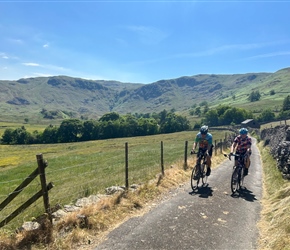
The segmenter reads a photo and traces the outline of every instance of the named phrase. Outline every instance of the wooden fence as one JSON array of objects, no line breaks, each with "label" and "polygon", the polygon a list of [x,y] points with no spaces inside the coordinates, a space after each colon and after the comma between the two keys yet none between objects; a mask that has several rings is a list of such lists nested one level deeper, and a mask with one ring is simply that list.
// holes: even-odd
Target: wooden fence
[{"label": "wooden fence", "polygon": [[48,191],[53,188],[53,184],[52,183],[46,184],[45,169],[48,165],[47,162],[44,162],[42,154],[37,154],[39,155],[36,155],[38,166],[39,167],[32,172],[9,196],[0,204],[0,212],[5,207],[18,195],[23,191],[25,187],[29,185],[33,179],[37,177],[39,174],[41,183],[42,188],[43,189],[39,191],[19,207],[3,220],[0,223],[0,227],[2,227],[8,223],[14,218],[21,213],[26,209],[33,203],[41,197],[43,197],[45,211],[49,216],[49,217],[51,221],[51,216],[49,202]]},{"label": "wooden fence", "polygon": [[[44,161],[42,154],[37,154],[36,156],[38,168],[33,171],[12,193],[8,195],[6,199],[0,204],[0,213],[14,198],[20,194],[23,189],[29,185],[32,181],[34,179],[38,176],[40,177],[41,189],[34,195],[20,206],[3,220],[0,223],[0,228],[6,225],[13,219],[20,214],[32,204],[40,198],[43,197],[44,210],[48,215],[50,220],[52,221],[52,215],[50,205],[48,192],[55,186],[51,182],[47,184],[46,178],[46,174],[45,170],[48,165],[46,161]],[[127,190],[130,184],[129,181],[129,156],[128,158],[129,151],[129,147],[127,141],[125,144],[125,186]],[[215,140],[213,153],[217,156],[217,153],[222,153],[223,149],[227,148],[227,138],[223,139],[225,140],[220,139],[220,141]],[[163,141],[161,141],[160,148],[160,172],[163,176],[165,175],[164,166],[164,154]],[[183,162],[184,169],[188,169],[187,156],[190,151],[191,147],[188,149],[188,141],[185,141],[184,154],[184,164]]]}]

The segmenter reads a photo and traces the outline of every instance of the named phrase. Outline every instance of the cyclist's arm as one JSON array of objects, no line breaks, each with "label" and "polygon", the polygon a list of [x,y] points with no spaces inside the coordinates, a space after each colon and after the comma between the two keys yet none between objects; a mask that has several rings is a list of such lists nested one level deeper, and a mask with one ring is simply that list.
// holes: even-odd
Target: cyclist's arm
[{"label": "cyclist's arm", "polygon": [[196,149],[198,142],[199,142],[198,137],[196,137],[194,142],[193,145],[192,150],[196,151],[194,150]]},{"label": "cyclist's arm", "polygon": [[212,144],[212,136],[208,141],[207,151],[209,152],[211,150]]},{"label": "cyclist's arm", "polygon": [[247,145],[247,152],[249,156],[251,153],[251,146],[252,142],[251,144],[251,139],[249,139]]},{"label": "cyclist's arm", "polygon": [[236,148],[237,144],[236,142],[233,142],[231,146],[230,152],[233,153]]}]

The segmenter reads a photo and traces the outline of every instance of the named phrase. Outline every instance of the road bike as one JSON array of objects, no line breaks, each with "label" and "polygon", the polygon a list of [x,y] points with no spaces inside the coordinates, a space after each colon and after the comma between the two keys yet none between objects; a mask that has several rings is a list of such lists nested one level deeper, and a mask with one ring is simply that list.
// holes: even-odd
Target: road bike
[{"label": "road bike", "polygon": [[247,154],[228,154],[230,155],[224,154],[225,157],[229,158],[229,160],[231,160],[231,156],[237,157],[238,159],[237,163],[238,162],[237,166],[233,166],[233,171],[231,177],[231,190],[233,194],[237,192],[243,185],[244,179],[245,161],[246,157],[248,157]]},{"label": "road bike", "polygon": [[197,162],[193,169],[192,168],[191,180],[191,184],[192,190],[194,190],[198,188],[199,183],[202,183],[202,187],[207,181],[207,177],[209,176],[206,176],[207,169],[208,167],[206,163],[206,156],[208,155],[203,152],[199,152],[197,153],[190,153],[193,154],[197,154]]}]

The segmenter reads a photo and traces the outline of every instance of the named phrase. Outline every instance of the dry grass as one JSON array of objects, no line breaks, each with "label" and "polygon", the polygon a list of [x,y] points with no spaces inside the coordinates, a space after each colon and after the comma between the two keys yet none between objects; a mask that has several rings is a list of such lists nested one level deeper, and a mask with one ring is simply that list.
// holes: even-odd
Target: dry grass
[{"label": "dry grass", "polygon": [[263,174],[264,184],[263,190],[264,190],[262,202],[262,210],[260,222],[258,224],[260,232],[259,249],[268,250],[272,249],[279,250],[285,250],[290,249],[290,240],[289,236],[290,232],[290,185],[289,181],[283,180],[280,173],[276,167],[276,163],[274,159],[269,155],[269,149],[263,147],[261,142],[259,145],[263,160]]},{"label": "dry grass", "polygon": [[[65,250],[90,249],[100,243],[110,231],[128,219],[135,216],[140,216],[148,211],[162,200],[166,198],[170,190],[183,186],[190,179],[191,171],[194,162],[192,156],[188,161],[188,169],[184,170],[182,161],[176,163],[171,168],[166,170],[164,177],[158,175],[155,179],[140,187],[135,191],[130,191],[118,193],[109,197],[106,197],[96,204],[85,207],[76,212],[73,212],[63,218],[52,228],[48,220],[43,220],[42,226],[40,230],[28,232],[19,233],[12,236],[4,236],[2,232],[0,243],[0,250],[10,250],[23,249],[38,250],[42,249]],[[213,156],[212,164],[213,168],[218,165],[225,159],[220,153],[218,156]]]}]

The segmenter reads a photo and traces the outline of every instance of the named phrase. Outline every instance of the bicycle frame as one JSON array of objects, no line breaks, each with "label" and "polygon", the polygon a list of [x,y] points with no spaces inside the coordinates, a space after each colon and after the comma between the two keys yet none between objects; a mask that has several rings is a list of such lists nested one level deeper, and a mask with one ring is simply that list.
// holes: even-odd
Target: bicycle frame
[{"label": "bicycle frame", "polygon": [[197,156],[196,164],[192,171],[191,178],[191,186],[193,190],[197,189],[199,184],[200,180],[202,180],[202,184],[203,186],[206,182],[207,176],[205,176],[206,171],[207,169],[206,154],[202,153],[203,152],[199,152],[197,153],[193,153],[198,155]]},{"label": "bicycle frame", "polygon": [[248,156],[244,154],[229,154],[231,155],[224,154],[225,157],[229,158],[230,161],[232,156],[238,157],[238,164],[233,167],[233,172],[231,178],[231,189],[233,194],[243,186],[244,177],[245,159]]}]

